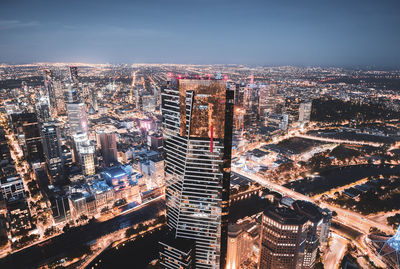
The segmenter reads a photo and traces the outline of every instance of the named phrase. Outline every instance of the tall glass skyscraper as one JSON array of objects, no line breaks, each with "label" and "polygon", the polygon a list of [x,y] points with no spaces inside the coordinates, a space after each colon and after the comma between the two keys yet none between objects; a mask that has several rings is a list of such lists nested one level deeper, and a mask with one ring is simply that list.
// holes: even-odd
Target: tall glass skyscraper
[{"label": "tall glass skyscraper", "polygon": [[56,97],[55,88],[53,82],[53,78],[54,78],[53,74],[51,70],[45,70],[44,73],[44,83],[49,102],[50,108],[50,112],[51,116],[55,116],[56,114],[57,103],[56,102]]},{"label": "tall glass skyscraper", "polygon": [[52,179],[52,183],[57,180],[61,178],[60,177],[64,164],[61,148],[60,137],[60,133],[59,128],[56,122],[47,122],[42,125],[41,130],[41,134],[43,146],[44,153],[46,160],[47,166]]},{"label": "tall glass skyscraper", "polygon": [[228,89],[224,80],[183,78],[172,78],[161,94],[162,103],[166,190],[167,224],[170,231],[165,240],[160,242],[162,248],[160,253],[161,263],[165,268],[225,268],[226,259],[230,177],[234,92]]}]

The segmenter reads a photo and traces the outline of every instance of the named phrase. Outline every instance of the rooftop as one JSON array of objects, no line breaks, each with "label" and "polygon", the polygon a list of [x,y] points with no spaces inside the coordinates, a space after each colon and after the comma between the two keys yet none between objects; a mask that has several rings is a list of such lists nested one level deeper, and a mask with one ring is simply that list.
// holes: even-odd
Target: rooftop
[{"label": "rooftop", "polygon": [[300,215],[292,209],[284,207],[274,207],[266,210],[265,210],[263,214],[267,217],[282,224],[291,225],[300,225],[304,224],[307,220],[307,217]]}]

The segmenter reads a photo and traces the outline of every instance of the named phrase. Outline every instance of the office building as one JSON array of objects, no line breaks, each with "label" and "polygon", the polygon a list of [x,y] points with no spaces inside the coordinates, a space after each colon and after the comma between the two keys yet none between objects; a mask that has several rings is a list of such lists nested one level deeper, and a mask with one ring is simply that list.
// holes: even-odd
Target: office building
[{"label": "office building", "polygon": [[322,209],[316,205],[310,202],[301,200],[294,200],[289,197],[283,197],[280,203],[284,207],[273,207],[264,211],[262,218],[262,232],[260,246],[260,253],[259,268],[287,268],[310,269],[314,268],[316,262],[318,250],[321,244],[328,241],[331,218],[331,211],[327,209]]},{"label": "office building", "polygon": [[195,265],[194,254],[195,256],[195,241],[190,239],[178,238],[175,237],[171,234],[167,234],[163,240],[160,244],[161,248],[160,255],[160,261],[161,265],[165,268],[193,269],[198,268]]},{"label": "office building", "polygon": [[13,126],[14,132],[18,134],[19,141],[22,146],[25,158],[29,162],[40,162],[44,160],[43,150],[41,138],[40,133],[39,123],[35,113],[21,113],[17,114],[11,114],[11,121]]},{"label": "office building", "polygon": [[10,161],[11,159],[11,153],[8,145],[7,138],[6,138],[4,129],[0,126],[0,161],[5,160]]},{"label": "office building", "polygon": [[151,151],[152,150],[161,152],[163,149],[163,139],[161,134],[150,134],[152,135],[148,135],[147,140],[147,144]]},{"label": "office building", "polygon": [[328,210],[330,209],[324,208],[326,209],[322,209],[321,213],[322,213],[323,220],[321,229],[320,240],[320,244],[327,244],[330,234],[330,230],[332,218],[332,211]]},{"label": "office building", "polygon": [[91,175],[95,174],[95,148],[92,144],[88,138],[87,133],[78,133],[74,135],[73,134],[74,148],[74,156],[73,161],[78,162],[81,168],[83,173],[86,175]]},{"label": "office building", "polygon": [[67,87],[64,91],[64,101],[66,104],[71,103],[80,103],[81,101],[81,97],[80,92],[76,85],[74,84],[67,83]]},{"label": "office building", "polygon": [[70,128],[71,135],[78,133],[78,132],[85,133],[88,131],[88,124],[86,112],[86,107],[84,103],[67,103],[66,106],[67,108],[68,120]]},{"label": "office building", "polygon": [[34,228],[32,221],[31,215],[26,199],[14,199],[6,203],[8,208],[7,217],[9,225],[9,229],[12,236],[17,236],[15,235],[23,230],[28,231]]},{"label": "office building", "polygon": [[71,82],[77,83],[79,81],[78,78],[79,78],[78,75],[78,68],[75,66],[70,66],[69,71],[70,78],[69,76],[69,78]]},{"label": "office building", "polygon": [[312,104],[311,102],[307,102],[305,103],[301,103],[299,106],[299,122],[303,124],[310,122],[311,114]]},{"label": "office building", "polygon": [[61,140],[59,128],[55,122],[49,122],[42,125],[41,130],[41,134],[44,153],[48,170],[51,177],[52,181],[56,181],[60,178],[63,168],[64,162],[61,149]]},{"label": "office building", "polygon": [[88,214],[88,210],[87,206],[86,199],[89,195],[89,193],[75,192],[68,196],[69,202],[70,213],[73,218],[76,219],[82,215],[86,215]]},{"label": "office building", "polygon": [[280,125],[280,129],[283,131],[287,131],[289,128],[289,115],[287,114],[283,114],[282,117]]},{"label": "office building", "polygon": [[114,163],[118,162],[118,156],[116,138],[116,134],[110,132],[100,131],[98,134],[100,142],[101,148],[101,152],[103,159],[104,164],[105,166],[109,166]]},{"label": "office building", "polygon": [[50,110],[50,106],[48,96],[44,95],[40,96],[39,96],[35,106],[36,108],[36,113],[39,121],[41,122],[45,122],[49,121],[51,117]]},{"label": "office building", "polygon": [[6,177],[0,179],[0,188],[2,195],[4,199],[9,200],[25,198],[25,194],[23,181],[20,175],[15,175]]},{"label": "office building", "polygon": [[277,207],[268,209],[263,212],[262,219],[259,266],[260,269],[298,269],[302,267],[304,251],[306,243],[306,238],[308,230],[308,222],[307,217],[301,215],[289,208],[285,207]]},{"label": "office building", "polygon": [[[164,140],[167,223],[171,236],[174,240],[160,243],[167,249],[175,249],[186,253],[190,252],[181,248],[181,244],[175,245],[175,241],[185,241],[184,245],[188,247],[194,239],[194,246],[195,268],[225,268],[226,262],[230,177],[230,173],[234,92],[227,89],[226,81],[213,79],[188,79],[172,78],[162,93],[163,135]],[[179,262],[173,263],[173,253],[161,251],[161,264],[166,268],[181,268]]]},{"label": "office building", "polygon": [[79,152],[80,162],[81,168],[85,176],[86,175],[94,175],[95,173],[95,158],[94,153],[95,155],[95,150],[93,145],[83,145],[80,150]]},{"label": "office building", "polygon": [[124,198],[126,199],[128,198],[132,198],[137,201],[141,202],[140,192],[139,187],[136,176],[134,178],[132,171],[123,166],[114,166],[112,167],[106,168],[102,175],[106,182],[108,186],[112,187],[114,191],[114,196],[115,200]]},{"label": "office building", "polygon": [[316,205],[310,202],[300,200],[296,200],[292,205],[293,209],[299,214],[307,217],[310,224],[306,238],[305,247],[304,251],[302,264],[301,269],[309,269],[314,268],[317,256],[317,252],[320,244],[320,240],[321,232],[323,221],[323,217],[320,208]]},{"label": "office building", "polygon": [[227,264],[226,269],[238,269],[240,268],[241,260],[242,255],[244,255],[243,251],[244,249],[244,232],[238,224],[229,224],[228,229],[228,236],[227,259]]},{"label": "office building", "polygon": [[55,223],[69,222],[68,221],[72,219],[71,218],[71,213],[68,196],[64,195],[53,194],[49,199],[51,205],[52,215]]},{"label": "office building", "polygon": [[63,85],[60,81],[56,80],[58,81],[54,81],[54,86],[56,105],[56,113],[58,116],[62,115],[66,115],[66,105],[65,94]]},{"label": "office building", "polygon": [[164,185],[164,160],[161,158],[153,158],[149,160],[149,174],[152,182],[156,184],[154,185],[160,186]]},{"label": "office building", "polygon": [[49,102],[50,113],[53,117],[54,116],[57,114],[57,103],[56,92],[54,84],[54,76],[52,71],[45,69],[44,72],[43,79],[44,77],[44,83],[46,95],[48,96]]}]

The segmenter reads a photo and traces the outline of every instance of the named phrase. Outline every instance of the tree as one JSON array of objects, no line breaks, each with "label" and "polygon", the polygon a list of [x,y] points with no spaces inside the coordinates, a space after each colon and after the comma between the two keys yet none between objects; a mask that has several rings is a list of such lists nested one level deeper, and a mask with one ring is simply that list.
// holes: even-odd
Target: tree
[{"label": "tree", "polygon": [[82,214],[79,218],[80,221],[84,221],[88,220],[88,217],[86,215]]},{"label": "tree", "polygon": [[239,186],[239,192],[244,192],[248,190],[249,189],[249,185],[245,184],[247,185],[243,185]]},{"label": "tree", "polygon": [[107,206],[101,209],[101,214],[105,214],[109,212],[109,208]]},{"label": "tree", "polygon": [[1,247],[5,246],[8,242],[8,240],[7,236],[0,236],[0,247]]},{"label": "tree", "polygon": [[62,228],[64,229],[62,229],[64,233],[68,232],[70,229],[70,224],[68,223]]},{"label": "tree", "polygon": [[47,237],[52,235],[56,233],[56,227],[52,226],[48,228],[47,228],[44,233],[45,236]]},{"label": "tree", "polygon": [[155,222],[155,224],[165,223],[166,222],[166,218],[165,215],[162,215],[158,216]]},{"label": "tree", "polygon": [[132,235],[136,234],[137,230],[132,227],[128,228],[125,232],[125,236],[126,238],[130,238]]},{"label": "tree", "polygon": [[145,226],[144,227],[143,223],[139,223],[137,227],[137,231],[140,232],[144,230]]}]

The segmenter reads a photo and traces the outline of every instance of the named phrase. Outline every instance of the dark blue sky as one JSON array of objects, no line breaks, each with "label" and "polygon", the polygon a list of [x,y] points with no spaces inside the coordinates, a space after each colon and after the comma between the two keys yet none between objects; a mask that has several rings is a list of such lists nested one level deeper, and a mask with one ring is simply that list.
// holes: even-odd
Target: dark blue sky
[{"label": "dark blue sky", "polygon": [[0,62],[21,63],[43,61],[75,61],[97,63],[123,63],[144,62],[167,63],[231,63],[277,65],[319,65],[340,66],[371,65],[391,67],[400,67],[400,0],[389,1],[385,0],[282,0],[236,1],[214,0],[112,0],[108,1],[68,0],[36,1],[0,0]]}]

